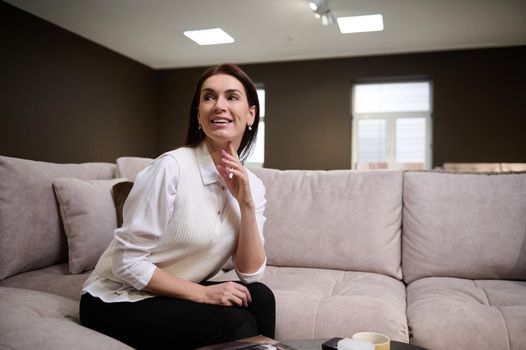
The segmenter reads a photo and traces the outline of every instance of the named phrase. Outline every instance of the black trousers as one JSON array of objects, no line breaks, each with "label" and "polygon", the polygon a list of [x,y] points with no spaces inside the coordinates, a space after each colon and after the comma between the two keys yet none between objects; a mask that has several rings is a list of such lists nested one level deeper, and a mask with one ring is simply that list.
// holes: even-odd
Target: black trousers
[{"label": "black trousers", "polygon": [[[275,300],[272,291],[262,283],[253,283],[245,285],[251,293],[252,301],[247,308],[205,304],[191,301],[158,296],[135,302],[125,302],[107,303],[98,298],[86,293],[82,295],[80,303],[80,320],[82,325],[114,338],[137,349],[194,349],[201,346],[244,338],[261,334],[273,339],[275,330]],[[205,281],[206,285],[212,284]]]}]

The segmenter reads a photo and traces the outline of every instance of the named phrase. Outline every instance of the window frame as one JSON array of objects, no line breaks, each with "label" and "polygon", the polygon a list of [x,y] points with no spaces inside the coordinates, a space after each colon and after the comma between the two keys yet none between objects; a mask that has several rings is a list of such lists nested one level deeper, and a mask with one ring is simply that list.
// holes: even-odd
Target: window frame
[{"label": "window frame", "polygon": [[[263,162],[257,162],[253,161],[253,157],[256,152],[257,139],[256,139],[256,144],[250,156],[246,161],[245,165],[250,168],[264,168],[265,164],[265,156],[266,156],[265,152],[266,130],[265,118],[267,107],[266,109],[267,92],[263,83],[255,83],[256,90],[262,90],[264,94],[264,98],[263,105],[261,103],[262,101],[260,99],[260,111],[258,127],[258,133],[257,138],[264,136],[263,137]],[[260,113],[263,111],[263,114]]]},{"label": "window frame", "polygon": [[[351,146],[351,169],[356,170],[364,169],[358,166],[358,124],[360,119],[382,119],[386,121],[386,147],[385,151],[386,157],[387,169],[403,169],[401,163],[396,163],[396,120],[408,118],[424,118],[426,125],[426,140],[424,169],[431,169],[432,165],[432,149],[433,145],[432,134],[433,106],[433,85],[431,79],[417,79],[413,80],[379,81],[363,82],[356,82],[351,85],[351,116],[352,120],[351,127],[352,132],[351,135],[352,139]],[[355,113],[356,100],[355,86],[359,85],[373,84],[395,84],[397,83],[427,83],[429,87],[429,111],[375,112]]]}]

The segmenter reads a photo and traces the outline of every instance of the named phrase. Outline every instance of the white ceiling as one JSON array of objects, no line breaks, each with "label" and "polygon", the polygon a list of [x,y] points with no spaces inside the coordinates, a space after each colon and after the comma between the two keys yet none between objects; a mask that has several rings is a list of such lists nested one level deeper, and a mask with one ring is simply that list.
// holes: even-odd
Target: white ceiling
[{"label": "white ceiling", "polygon": [[[13,5],[153,68],[172,68],[213,65],[224,62],[251,63],[415,52],[522,45],[526,45],[526,0],[327,0],[335,17],[381,13],[384,19],[384,31],[358,34],[340,34],[337,24],[324,26],[313,15],[306,0],[4,0]],[[182,31],[220,27],[236,39],[234,44],[199,46],[184,36]]]}]

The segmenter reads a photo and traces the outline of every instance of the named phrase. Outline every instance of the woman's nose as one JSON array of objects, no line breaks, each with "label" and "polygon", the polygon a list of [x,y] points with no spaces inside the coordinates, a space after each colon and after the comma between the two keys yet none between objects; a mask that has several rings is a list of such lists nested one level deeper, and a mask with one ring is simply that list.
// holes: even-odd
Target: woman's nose
[{"label": "woman's nose", "polygon": [[226,100],[222,97],[221,96],[216,99],[216,102],[214,106],[214,111],[222,111],[226,110]]}]

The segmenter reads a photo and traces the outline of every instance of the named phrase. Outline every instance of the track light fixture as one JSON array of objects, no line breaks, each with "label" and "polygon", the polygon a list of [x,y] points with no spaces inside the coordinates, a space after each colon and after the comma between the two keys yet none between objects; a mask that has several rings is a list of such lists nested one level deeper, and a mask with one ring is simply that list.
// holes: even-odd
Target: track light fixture
[{"label": "track light fixture", "polygon": [[309,6],[312,10],[314,13],[315,17],[321,19],[323,25],[327,25],[335,22],[336,20],[329,7],[326,0],[307,0],[309,4]]}]

